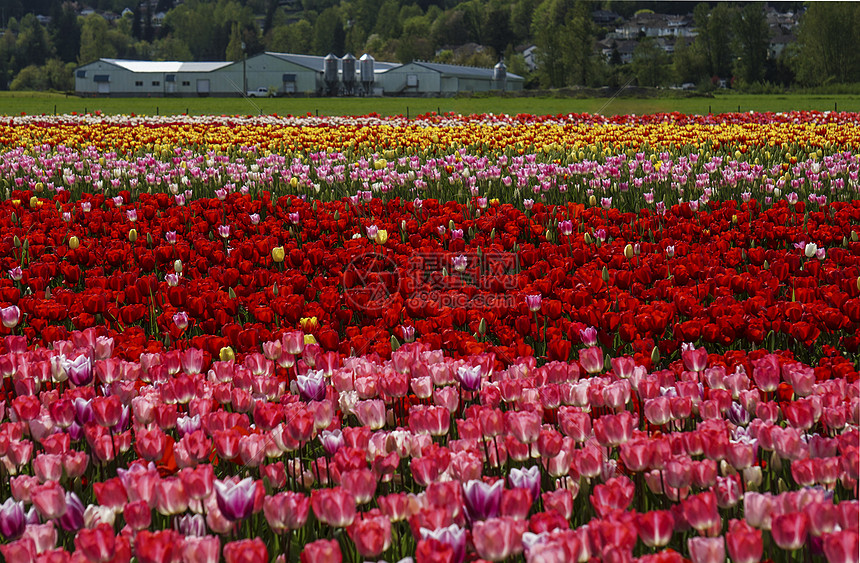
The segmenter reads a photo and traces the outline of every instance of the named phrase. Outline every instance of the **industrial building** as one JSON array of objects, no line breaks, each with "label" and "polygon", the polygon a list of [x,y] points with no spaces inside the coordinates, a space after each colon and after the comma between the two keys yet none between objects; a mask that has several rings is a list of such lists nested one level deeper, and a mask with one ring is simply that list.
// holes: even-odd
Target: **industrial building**
[{"label": "industrial building", "polygon": [[331,54],[325,57],[284,53],[265,52],[240,61],[230,62],[168,62],[103,59],[79,67],[75,74],[75,90],[78,95],[123,97],[272,95],[277,96],[451,96],[467,92],[514,91],[523,89],[524,78],[507,72],[501,61],[494,69],[470,67],[416,61],[404,64],[376,61],[367,53],[357,60],[351,53],[339,58]]},{"label": "industrial building", "polygon": [[75,73],[75,90],[78,95],[88,96],[137,97],[190,96],[207,96],[214,93],[231,92],[235,95],[241,94],[241,86],[234,87],[229,83],[230,73],[220,72],[236,63],[226,62],[165,62],[104,59],[80,66]]}]

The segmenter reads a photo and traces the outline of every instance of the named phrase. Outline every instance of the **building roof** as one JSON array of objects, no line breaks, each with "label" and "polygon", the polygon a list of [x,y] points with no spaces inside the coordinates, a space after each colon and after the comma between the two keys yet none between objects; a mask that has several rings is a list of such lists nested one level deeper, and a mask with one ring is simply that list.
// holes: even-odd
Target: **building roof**
[{"label": "building roof", "polygon": [[[288,53],[266,52],[266,54],[318,72],[324,72],[324,61],[325,57],[312,55],[304,55]],[[381,61],[374,61],[374,72],[383,72],[401,66],[399,63],[393,63]],[[341,69],[342,59],[338,58],[338,68]],[[356,59],[356,67],[358,69],[359,59]]]},{"label": "building roof", "polygon": [[[488,68],[473,67],[456,65],[418,61],[413,61],[411,64],[423,67],[439,73],[466,79],[488,79],[492,80],[494,76],[494,69]],[[506,73],[506,79],[522,79],[521,76],[511,73]]]},{"label": "building roof", "polygon": [[210,72],[232,64],[232,62],[190,62],[168,61],[150,61],[134,60],[112,59],[102,58],[101,61],[115,65],[132,72],[141,73],[162,73],[185,72]]}]

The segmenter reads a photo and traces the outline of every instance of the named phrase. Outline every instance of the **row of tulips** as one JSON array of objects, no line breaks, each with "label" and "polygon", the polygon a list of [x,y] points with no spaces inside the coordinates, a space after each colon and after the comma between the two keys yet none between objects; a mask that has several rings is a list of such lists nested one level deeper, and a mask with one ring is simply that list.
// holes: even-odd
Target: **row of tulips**
[{"label": "row of tulips", "polygon": [[614,152],[646,149],[674,151],[705,146],[715,150],[728,147],[743,154],[752,149],[793,146],[804,151],[853,149],[858,145],[857,113],[788,112],[729,114],[710,116],[691,116],[679,114],[631,115],[608,117],[584,114],[548,116],[483,114],[468,116],[449,114],[443,116],[427,115],[410,120],[401,116],[386,118],[371,115],[362,117],[194,116],[149,117],[85,115],[0,117],[0,144],[10,146],[63,145],[124,153],[173,151],[176,146],[192,146],[200,150],[228,151],[251,147],[276,153],[329,151],[370,152],[381,150],[402,150],[447,151],[449,147],[469,147],[492,152],[509,149],[521,154],[532,148],[542,151],[592,151],[596,147]]},{"label": "row of tulips", "polygon": [[76,199],[92,192],[117,197],[119,193],[168,192],[178,205],[195,197],[224,197],[233,192],[258,195],[262,191],[332,200],[349,196],[354,204],[370,198],[453,198],[464,201],[472,197],[496,199],[522,207],[524,198],[548,203],[601,201],[623,210],[645,207],[658,210],[679,201],[704,206],[711,199],[759,199],[768,206],[783,199],[792,204],[802,200],[817,208],[831,201],[849,201],[857,196],[860,163],[851,151],[804,152],[797,148],[769,147],[746,154],[707,150],[662,152],[646,151],[605,154],[599,150],[518,154],[486,154],[453,148],[445,155],[420,150],[388,151],[381,153],[314,152],[290,156],[245,148],[230,156],[212,151],[198,152],[180,147],[157,154],[148,153],[129,158],[118,153],[47,145],[16,147],[0,154],[0,169],[9,199],[13,189],[27,189],[50,196],[57,190],[71,191]]},{"label": "row of tulips", "polygon": [[[389,361],[371,357],[315,359],[310,336],[294,331],[243,358],[208,361],[199,349],[143,355],[138,363],[111,358],[112,341],[89,328],[47,349],[28,350],[24,337],[6,336],[1,357],[7,373],[0,446],[3,471],[11,477],[0,485],[0,533],[7,540],[0,548],[7,561],[167,562],[300,560],[306,563],[343,560],[502,561],[519,554],[530,562],[661,560],[702,562],[784,560],[805,556],[833,562],[857,561],[860,384],[841,378],[815,382],[812,369],[784,352],[718,355],[688,346],[671,369],[650,372],[629,357],[611,358],[611,369],[588,373],[587,366],[599,349],[584,349],[578,362],[552,362],[540,367],[532,356],[499,370],[491,353],[457,360],[419,343],[402,346]],[[266,357],[279,348],[303,358],[298,368],[289,371]]]},{"label": "row of tulips", "polygon": [[50,200],[20,190],[0,205],[0,247],[2,330],[46,343],[66,337],[70,330],[104,326],[125,360],[136,360],[141,353],[193,346],[215,356],[224,345],[246,353],[297,325],[314,336],[322,352],[375,352],[386,359],[398,343],[418,339],[458,356],[493,350],[502,362],[532,353],[552,360],[568,361],[579,348],[599,345],[613,356],[628,353],[650,368],[678,358],[681,342],[706,344],[715,351],[755,347],[792,348],[824,378],[844,374],[846,364],[835,356],[857,357],[860,320],[860,201],[836,202],[809,209],[801,202],[764,208],[757,202],[713,201],[698,208],[687,203],[657,211],[621,212],[614,208],[534,204],[524,211],[510,205],[472,200],[466,205],[435,200],[310,203],[297,198],[229,194],[222,199],[196,199],[179,206],[168,195],[89,195],[77,202],[61,191]]}]

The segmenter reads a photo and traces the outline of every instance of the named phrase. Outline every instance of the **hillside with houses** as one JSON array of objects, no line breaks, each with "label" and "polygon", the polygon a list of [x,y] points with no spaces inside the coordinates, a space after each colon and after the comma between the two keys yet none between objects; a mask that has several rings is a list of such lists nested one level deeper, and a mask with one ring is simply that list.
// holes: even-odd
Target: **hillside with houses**
[{"label": "hillside with houses", "polygon": [[492,69],[501,61],[512,75],[523,77],[523,88],[604,87],[640,86],[708,91],[722,87],[753,91],[860,82],[860,54],[840,46],[860,43],[860,25],[843,25],[847,21],[860,23],[860,8],[857,4],[784,2],[762,3],[635,2],[566,0],[271,0],[32,0],[8,0],[0,9],[0,89],[73,91],[75,69],[102,59],[147,61],[236,62],[265,53],[323,56],[365,55],[399,64],[414,62]]}]

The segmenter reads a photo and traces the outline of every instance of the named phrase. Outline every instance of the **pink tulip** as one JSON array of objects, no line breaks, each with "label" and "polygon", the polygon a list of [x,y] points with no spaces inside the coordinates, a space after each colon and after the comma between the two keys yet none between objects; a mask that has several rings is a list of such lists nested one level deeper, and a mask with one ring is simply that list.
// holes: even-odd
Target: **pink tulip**
[{"label": "pink tulip", "polygon": [[603,350],[597,346],[593,346],[580,351],[580,362],[583,368],[587,373],[592,374],[600,373],[603,369],[604,365],[603,354]]},{"label": "pink tulip", "polygon": [[774,541],[781,549],[792,551],[796,550],[803,546],[807,539],[809,527],[809,520],[806,514],[802,512],[792,512],[773,516],[771,530]]}]

